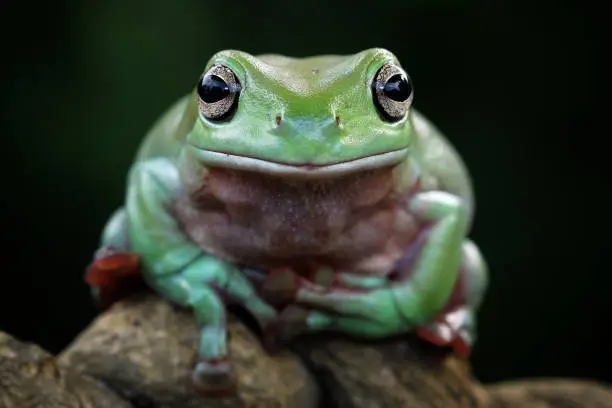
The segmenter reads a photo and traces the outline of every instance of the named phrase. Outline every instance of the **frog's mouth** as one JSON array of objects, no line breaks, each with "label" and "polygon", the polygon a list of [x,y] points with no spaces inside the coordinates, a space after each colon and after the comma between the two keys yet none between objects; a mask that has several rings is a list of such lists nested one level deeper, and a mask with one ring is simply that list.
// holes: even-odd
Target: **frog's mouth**
[{"label": "frog's mouth", "polygon": [[274,161],[219,151],[203,149],[192,146],[199,161],[209,167],[220,167],[288,177],[293,176],[311,178],[333,177],[351,173],[376,169],[396,165],[403,161],[408,154],[408,148],[405,148],[328,164],[288,163]]}]

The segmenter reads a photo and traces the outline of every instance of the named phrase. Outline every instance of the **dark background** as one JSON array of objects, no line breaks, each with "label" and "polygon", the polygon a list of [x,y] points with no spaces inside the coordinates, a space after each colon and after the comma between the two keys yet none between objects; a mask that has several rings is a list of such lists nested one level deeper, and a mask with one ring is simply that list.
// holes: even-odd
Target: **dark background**
[{"label": "dark background", "polygon": [[229,1],[101,0],[5,4],[3,13],[2,86],[2,185],[0,201],[2,236],[0,295],[0,329],[58,353],[95,315],[82,276],[109,213],[122,203],[125,175],[140,139],[161,112],[193,86],[208,59],[217,49],[236,48],[253,53],[274,52],[297,56],[327,53],[351,53],[377,45],[395,52],[416,83],[416,107],[432,119],[453,141],[472,171],[478,200],[478,211],[472,235],[489,261],[492,276],[490,289],[480,314],[480,340],[473,359],[475,372],[484,382],[528,376],[572,376],[612,380],[607,368],[612,360],[608,334],[612,259],[609,234],[612,197],[605,175],[607,150],[597,145],[597,133],[590,129],[594,80],[593,33],[584,2],[422,0],[366,3],[313,1],[303,2]]}]

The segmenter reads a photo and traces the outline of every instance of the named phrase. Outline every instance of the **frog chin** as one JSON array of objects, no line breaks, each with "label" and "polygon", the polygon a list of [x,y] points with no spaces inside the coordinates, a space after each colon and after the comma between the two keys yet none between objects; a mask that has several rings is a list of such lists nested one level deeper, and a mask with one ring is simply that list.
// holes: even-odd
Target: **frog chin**
[{"label": "frog chin", "polygon": [[352,173],[360,172],[397,165],[407,158],[409,148],[404,148],[327,164],[289,163],[277,162],[258,158],[218,151],[209,150],[190,146],[200,162],[207,167],[216,167],[261,173],[283,177],[310,178],[312,179],[336,177]]}]

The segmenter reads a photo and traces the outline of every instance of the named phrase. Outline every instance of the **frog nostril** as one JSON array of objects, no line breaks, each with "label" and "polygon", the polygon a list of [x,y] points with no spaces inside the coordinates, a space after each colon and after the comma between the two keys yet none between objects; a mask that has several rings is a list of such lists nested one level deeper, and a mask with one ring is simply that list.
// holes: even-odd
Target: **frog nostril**
[{"label": "frog nostril", "polygon": [[335,123],[337,128],[342,129],[343,127],[343,125],[339,116],[337,114],[335,117]]},{"label": "frog nostril", "polygon": [[275,120],[276,125],[277,127],[281,125],[282,121],[282,119],[281,115],[276,115]]}]

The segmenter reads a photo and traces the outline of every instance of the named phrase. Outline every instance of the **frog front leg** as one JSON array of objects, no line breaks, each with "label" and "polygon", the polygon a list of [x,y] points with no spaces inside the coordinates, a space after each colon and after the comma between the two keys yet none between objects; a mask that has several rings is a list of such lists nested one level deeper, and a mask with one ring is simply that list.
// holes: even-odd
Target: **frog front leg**
[{"label": "frog front leg", "polygon": [[359,293],[343,290],[330,290],[324,291],[306,287],[298,290],[297,301],[305,306],[323,310],[312,311],[306,318],[306,325],[311,330],[335,330],[368,337],[380,337],[402,333],[427,324],[443,308],[450,298],[458,278],[462,258],[463,244],[468,228],[468,210],[461,198],[442,191],[429,191],[416,194],[410,199],[407,209],[428,227],[427,239],[420,250],[412,268],[412,273],[397,281],[389,281],[386,285]]},{"label": "frog front leg", "polygon": [[427,324],[416,329],[417,334],[424,339],[439,346],[450,346],[459,356],[469,357],[473,345],[476,339],[476,314],[485,294],[488,283],[488,271],[486,263],[476,245],[471,240],[466,240],[462,247],[462,262],[458,278],[450,298],[442,311]]},{"label": "frog front leg", "polygon": [[169,159],[157,158],[137,164],[130,173],[125,210],[125,221],[130,249],[140,257],[143,277],[150,287],[169,300],[193,310],[201,333],[196,362],[192,377],[197,389],[206,394],[218,393],[233,390],[233,371],[228,351],[226,309],[222,299],[224,295],[240,303],[263,325],[275,318],[275,310],[259,298],[248,280],[235,266],[205,253],[185,235],[171,211],[172,204],[181,193],[178,169]]}]

